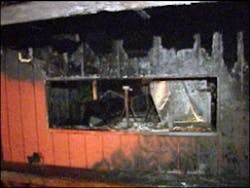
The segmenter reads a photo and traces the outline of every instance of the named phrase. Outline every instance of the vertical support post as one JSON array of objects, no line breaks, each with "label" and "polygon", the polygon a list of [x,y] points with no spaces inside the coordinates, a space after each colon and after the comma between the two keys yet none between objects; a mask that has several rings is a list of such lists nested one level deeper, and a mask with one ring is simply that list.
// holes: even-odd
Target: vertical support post
[{"label": "vertical support post", "polygon": [[93,100],[97,100],[98,99],[97,90],[97,80],[93,80],[92,83],[92,94]]},{"label": "vertical support post", "polygon": [[201,41],[200,34],[196,34],[193,36],[194,40],[193,49],[195,58],[196,58],[200,66],[201,64],[202,66],[202,61],[200,59],[200,55]]},{"label": "vertical support post", "polygon": [[241,88],[241,92],[243,92],[244,88],[244,68],[245,64],[244,51],[243,34],[243,32],[239,32],[238,34],[237,32],[237,63],[241,64],[240,65],[240,80]]},{"label": "vertical support post", "polygon": [[133,88],[131,88],[128,86],[123,86],[124,93],[125,97],[124,104],[126,117],[127,127],[130,127],[129,116],[129,97],[128,92],[133,90],[131,89]]},{"label": "vertical support post", "polygon": [[81,47],[82,58],[80,64],[81,62],[81,76],[84,76],[84,57],[85,47],[85,43],[82,42]]},{"label": "vertical support post", "polygon": [[117,67],[118,71],[117,69],[118,74],[118,77],[121,77],[121,69],[120,54],[120,46],[122,45],[123,41],[119,41],[121,40],[117,41],[117,50],[116,54],[117,62]]},{"label": "vertical support post", "polygon": [[64,76],[67,76],[68,72],[68,61],[69,63],[68,57],[68,53],[66,52],[64,53],[63,54],[64,63],[63,66]]},{"label": "vertical support post", "polygon": [[[70,117],[71,117],[70,110],[70,89],[60,89],[60,96],[61,94],[66,101],[65,100],[65,104],[62,103],[61,109],[66,116],[67,117],[63,117],[64,121]],[[58,120],[61,119],[62,115],[58,113],[59,114],[58,116]],[[62,90],[65,90],[65,96],[63,93],[64,91]]]},{"label": "vertical support post", "polygon": [[223,67],[224,64],[223,59],[223,45],[222,34],[221,34],[217,32],[216,31],[213,35],[212,52],[212,57],[215,63],[218,63],[220,68]]},{"label": "vertical support post", "polygon": [[125,90],[125,102],[124,100],[125,105],[124,103],[125,107],[126,115],[127,127],[129,127],[129,112],[128,99],[128,90]]},{"label": "vertical support post", "polygon": [[181,156],[180,151],[180,140],[178,137],[177,151],[177,170],[180,171],[181,166],[180,168],[181,158],[180,154]]},{"label": "vertical support post", "polygon": [[116,69],[117,67],[116,73],[117,71],[117,76],[120,77],[121,77],[121,53],[123,46],[122,48],[123,44],[123,40],[118,40],[114,42],[114,46],[113,48],[115,55],[115,62],[117,66]]},{"label": "vertical support post", "polygon": [[200,142],[201,144],[200,140],[202,140],[198,137],[194,137],[195,143],[195,149],[196,153],[197,165],[198,170],[200,171],[201,160],[200,159]]},{"label": "vertical support post", "polygon": [[218,129],[217,145],[216,148],[217,152],[216,150],[217,156],[217,175],[220,175],[221,174],[221,170],[223,167],[224,163],[223,159],[222,155],[223,157],[222,142],[222,138],[221,131],[220,133]]},{"label": "vertical support post", "polygon": [[159,67],[158,65],[160,64],[161,59],[160,55],[161,57],[162,41],[162,40],[160,36],[154,36],[153,39],[153,47],[151,53],[152,53],[151,56],[151,67],[150,71],[152,71],[149,73],[154,74],[158,71]]},{"label": "vertical support post", "polygon": [[[243,32],[238,32],[237,35],[237,61],[240,79],[240,87],[241,95],[245,94],[244,93],[244,85],[245,77],[244,79],[245,69],[244,71],[245,67],[244,49]],[[238,123],[237,130],[238,134],[237,135],[237,156],[240,162],[239,163],[239,175],[242,175],[242,170],[245,162],[244,159],[244,146],[245,148],[244,140],[246,140],[246,138],[244,135],[244,122],[245,124],[244,117],[244,113],[240,113],[239,120],[240,120]]]}]

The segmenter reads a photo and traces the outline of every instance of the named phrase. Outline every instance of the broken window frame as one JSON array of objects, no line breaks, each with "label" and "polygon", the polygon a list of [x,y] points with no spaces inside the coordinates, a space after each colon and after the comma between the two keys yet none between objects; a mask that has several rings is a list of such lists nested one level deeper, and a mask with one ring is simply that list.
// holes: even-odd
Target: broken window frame
[{"label": "broken window frame", "polygon": [[[85,80],[91,81],[92,98],[93,100],[97,100],[98,94],[97,96],[97,91],[96,84],[100,81],[104,79],[113,80],[118,80],[135,79],[151,81],[164,81],[193,80],[206,80],[215,83],[216,87],[216,92],[215,90],[216,97],[217,98],[213,99],[215,111],[211,116],[210,131],[200,132],[202,131],[190,131],[176,130],[178,131],[168,130],[164,129],[164,130],[157,129],[147,130],[140,130],[118,129],[92,129],[94,128],[84,129],[85,130],[94,130],[101,131],[105,130],[110,131],[110,130],[115,131],[126,131],[150,133],[158,134],[181,135],[199,135],[200,133],[204,134],[204,133],[209,135],[217,132],[217,118],[218,110],[217,106],[218,102],[217,100],[218,96],[218,78],[216,77],[189,77],[179,78],[181,77],[175,78],[162,77],[160,78],[154,77],[132,78],[119,79],[115,78],[102,78],[80,77],[63,77],[59,78],[53,77],[55,78],[48,78],[45,80],[46,86],[47,88],[47,83],[55,81],[59,82],[64,81],[87,81]],[[67,129],[55,127],[51,127],[48,117],[48,121],[49,127],[50,129],[71,130],[84,130],[82,129],[77,129],[72,127]],[[47,90],[46,88],[46,92],[47,108],[48,116],[49,118],[49,114],[48,95]]]}]

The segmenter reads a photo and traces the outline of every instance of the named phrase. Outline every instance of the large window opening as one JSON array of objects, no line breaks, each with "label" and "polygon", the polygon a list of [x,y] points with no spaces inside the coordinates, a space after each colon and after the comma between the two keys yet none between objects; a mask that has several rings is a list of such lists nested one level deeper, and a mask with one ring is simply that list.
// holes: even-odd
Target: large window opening
[{"label": "large window opening", "polygon": [[216,130],[216,101],[217,83],[216,78],[178,79],[139,79],[97,79],[66,81],[46,81],[49,122],[50,128],[67,129],[102,130],[121,130],[144,131],[159,131],[182,132],[208,132]]}]

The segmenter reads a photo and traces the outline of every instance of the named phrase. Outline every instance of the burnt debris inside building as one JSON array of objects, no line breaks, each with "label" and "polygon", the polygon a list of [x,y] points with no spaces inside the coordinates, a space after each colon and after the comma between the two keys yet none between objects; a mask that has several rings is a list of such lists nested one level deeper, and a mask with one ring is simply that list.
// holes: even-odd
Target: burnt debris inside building
[{"label": "burnt debris inside building", "polygon": [[[223,35],[225,43],[232,43],[236,44],[235,35],[239,30],[244,30],[241,23],[230,23],[230,19],[217,21],[221,16],[219,10],[213,15],[207,16],[203,14],[204,9],[208,12],[214,8],[218,9],[223,8],[224,4],[205,3],[182,8],[169,7],[147,8],[143,12],[133,11],[123,11],[116,13],[102,12],[92,15],[79,16],[27,23],[27,24],[9,26],[4,28],[5,32],[14,37],[3,37],[3,45],[19,51],[22,56],[20,60],[27,61],[31,58],[39,59],[39,63],[29,65],[35,67],[39,74],[35,75],[43,77],[46,83],[47,104],[49,124],[50,128],[69,129],[123,130],[148,131],[184,131],[207,132],[216,131],[217,110],[218,74],[227,74],[228,70],[232,68],[233,62],[224,63],[223,56]],[[231,49],[224,48],[224,53],[231,59]],[[230,25],[233,31],[228,33],[222,29]],[[241,11],[241,4],[228,6],[237,6],[234,11]],[[180,15],[185,8],[185,16]]]},{"label": "burnt debris inside building", "polygon": [[[177,131],[186,131],[190,130],[207,131],[215,130],[216,124],[212,119],[216,117],[216,108],[211,107],[216,105],[216,77],[203,77],[186,79],[177,76],[175,79],[167,79],[160,74],[164,74],[168,61],[173,62],[171,66],[178,66],[177,61],[176,52],[172,49],[170,50],[164,49],[161,43],[161,37],[153,37],[153,47],[147,51],[138,55],[134,52],[132,56],[124,49],[122,40],[108,40],[104,37],[93,36],[83,43],[78,34],[68,36],[63,35],[57,36],[56,49],[49,49],[51,55],[41,67],[47,79],[47,92],[49,119],[51,127],[64,128],[91,129],[122,129],[152,131],[152,130]],[[104,52],[99,49],[92,49],[101,44],[103,40],[111,46],[110,52]],[[73,48],[71,53],[69,50],[61,49],[64,43],[59,40],[65,39],[65,37],[72,40],[72,47],[68,44],[65,48]],[[195,40],[195,45],[200,42]]]},{"label": "burnt debris inside building", "polygon": [[141,130],[169,130],[177,131],[178,127],[181,127],[193,130],[194,127],[208,131],[215,130],[211,123],[215,124],[214,120],[212,123],[212,116],[216,117],[214,113],[215,109],[211,106],[215,105],[216,99],[215,95],[216,91],[216,79],[175,80],[149,79],[132,78],[126,79],[108,79],[99,79],[79,81],[47,81],[47,87],[48,109],[50,122],[53,127],[87,129],[118,129]]}]

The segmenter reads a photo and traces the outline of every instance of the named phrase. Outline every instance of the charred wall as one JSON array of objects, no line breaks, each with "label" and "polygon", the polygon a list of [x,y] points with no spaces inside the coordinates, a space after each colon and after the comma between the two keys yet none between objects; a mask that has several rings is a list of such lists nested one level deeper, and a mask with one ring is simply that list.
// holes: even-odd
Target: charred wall
[{"label": "charred wall", "polygon": [[[146,12],[150,15],[150,19],[142,18],[137,12],[127,11],[116,13],[109,13],[103,12],[96,15],[89,15],[82,17],[76,17],[7,26],[2,27],[1,73],[6,74],[7,78],[21,83],[28,82],[33,84],[34,89],[38,89],[35,81],[42,81],[48,77],[61,78],[69,76],[73,79],[78,77],[87,78],[134,78],[141,77],[150,78],[154,77],[175,79],[180,78],[216,77],[217,81],[217,134],[210,143],[206,137],[192,137],[194,144],[190,149],[196,151],[186,153],[181,160],[183,171],[190,169],[196,169],[199,162],[208,166],[208,174],[230,176],[232,169],[239,177],[249,177],[249,69],[249,9],[246,3],[220,3],[213,4],[193,5],[189,7],[183,6],[146,9]],[[170,168],[171,164],[165,164],[164,160],[158,159],[166,154],[164,138],[160,136],[153,151],[145,151],[140,154],[136,148],[131,161],[124,156],[122,152],[116,151],[113,156],[112,168],[127,172],[136,170],[146,174],[150,172],[146,165],[151,161],[156,161],[152,168],[155,172],[159,172],[159,165],[172,169],[178,168],[175,166]],[[31,64],[22,64],[17,61],[18,51],[25,52],[30,45],[33,49],[34,58]],[[15,93],[15,102],[19,102],[18,94],[14,91],[20,89],[20,85],[15,88],[10,87],[12,94]],[[64,66],[65,62],[72,63],[71,70]],[[201,161],[191,158],[192,155],[200,156]],[[8,101],[11,105],[11,96],[7,96]],[[121,162],[117,162],[117,158],[125,159]],[[184,151],[189,145],[183,145]],[[80,66],[85,63],[84,70]],[[36,95],[40,91],[34,90]],[[150,152],[153,158],[148,157]],[[199,150],[194,149],[197,146]],[[39,101],[39,97],[35,98]]]}]

